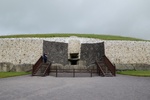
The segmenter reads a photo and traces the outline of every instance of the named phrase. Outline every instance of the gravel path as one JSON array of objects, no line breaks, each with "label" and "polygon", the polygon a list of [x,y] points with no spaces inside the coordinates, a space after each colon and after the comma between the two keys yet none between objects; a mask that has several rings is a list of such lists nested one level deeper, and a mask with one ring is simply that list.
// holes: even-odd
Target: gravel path
[{"label": "gravel path", "polygon": [[115,77],[101,77],[95,76],[97,77],[74,77],[76,78],[70,77],[57,77],[57,78],[52,76],[42,77],[36,77],[38,76],[33,77],[26,75],[28,76],[21,76],[17,77],[7,78],[0,79],[0,100],[150,100],[150,77],[140,77],[128,76],[118,75]]}]

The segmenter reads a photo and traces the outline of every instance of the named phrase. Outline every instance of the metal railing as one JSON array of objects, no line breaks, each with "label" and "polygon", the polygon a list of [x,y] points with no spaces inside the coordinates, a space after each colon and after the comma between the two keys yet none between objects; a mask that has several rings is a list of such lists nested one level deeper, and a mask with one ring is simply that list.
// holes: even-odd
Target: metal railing
[{"label": "metal railing", "polygon": [[34,65],[33,64],[32,71],[32,76],[33,76],[37,73],[40,68],[41,65],[43,61],[42,57],[42,55]]},{"label": "metal railing", "polygon": [[95,61],[97,62],[95,62],[97,66],[97,72],[99,75],[99,77],[101,73],[103,77],[104,75],[105,77],[105,74],[102,68],[97,60]]},{"label": "metal railing", "polygon": [[105,55],[104,55],[103,59],[105,64],[110,72],[111,72],[113,76],[116,76],[116,68]]},{"label": "metal railing", "polygon": [[50,71],[50,68],[52,63],[50,62],[47,67],[46,66],[44,73],[43,71],[43,76],[49,75]]},{"label": "metal railing", "polygon": [[[96,70],[92,69],[58,69],[57,66],[55,70],[53,69],[54,72],[56,72],[56,78],[58,75],[58,73],[65,71],[71,71],[69,72],[73,73],[73,77],[75,77],[75,75],[79,70],[79,72],[84,71],[82,72],[86,71],[91,74],[90,76],[92,77],[92,75],[95,71],[96,72],[99,74],[100,77],[100,75],[105,76],[105,72],[106,73],[108,72],[104,70],[106,69],[101,68],[104,67],[100,65],[103,64],[104,64],[114,77],[115,75],[116,77],[116,68],[105,55],[104,55],[100,62],[99,63],[96,59],[95,64],[97,65],[97,69]],[[32,76],[33,76],[41,69],[42,65],[46,65],[45,69],[44,70],[41,74],[43,74],[40,76],[44,76],[49,75],[50,72],[52,72],[51,65],[53,64],[50,62],[47,64],[43,63],[42,55],[38,60],[33,66],[32,71]]]},{"label": "metal railing", "polygon": [[107,75],[109,70],[109,72],[110,72],[112,76],[116,76],[116,68],[105,55],[99,60],[101,61],[96,60],[96,62],[95,62],[97,66],[97,72],[100,76],[100,74],[103,76]]},{"label": "metal railing", "polygon": [[[38,75],[37,74],[38,72],[43,69],[43,72],[42,70],[38,76],[44,76],[49,75],[50,71],[50,68],[52,63],[51,62],[47,63],[43,63],[43,60],[42,55],[38,60],[33,66],[32,71],[32,76]],[[45,66],[45,67],[44,68],[44,66]]]},{"label": "metal railing", "polygon": [[[70,75],[71,74],[72,77],[76,77],[76,73],[89,73],[90,77],[92,77],[93,76],[93,73],[97,72],[97,70],[96,69],[89,69],[87,70],[87,69],[75,69],[73,68],[73,69],[59,69],[56,67],[55,69],[52,70],[50,70],[50,73],[54,73],[57,78],[59,75],[57,74],[64,73],[64,74],[69,74]],[[68,76],[68,75],[65,75]],[[69,73],[70,73],[70,74]],[[72,74],[71,73],[72,73]],[[61,75],[60,75],[61,76]]]}]

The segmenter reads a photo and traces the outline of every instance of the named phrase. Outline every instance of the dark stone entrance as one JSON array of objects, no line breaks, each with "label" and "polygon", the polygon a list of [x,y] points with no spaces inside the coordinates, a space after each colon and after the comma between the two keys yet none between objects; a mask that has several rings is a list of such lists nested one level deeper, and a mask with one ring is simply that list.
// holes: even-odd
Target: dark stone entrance
[{"label": "dark stone entrance", "polygon": [[70,56],[71,58],[69,60],[72,66],[73,65],[77,65],[78,64],[79,56],[78,57],[79,53],[71,53]]},{"label": "dark stone entrance", "polygon": [[80,51],[79,53],[72,53],[68,54],[68,43],[57,42],[49,41],[43,41],[43,53],[47,53],[48,57],[48,60],[52,62],[52,64],[60,64],[64,66],[65,68],[66,64],[68,66],[73,65],[77,65],[82,66],[82,64],[84,64],[83,66],[88,66],[92,63],[96,61],[94,60],[100,60],[100,57],[101,59],[104,54],[105,56],[104,42],[96,43],[86,43],[82,44],[81,42],[81,46]]}]

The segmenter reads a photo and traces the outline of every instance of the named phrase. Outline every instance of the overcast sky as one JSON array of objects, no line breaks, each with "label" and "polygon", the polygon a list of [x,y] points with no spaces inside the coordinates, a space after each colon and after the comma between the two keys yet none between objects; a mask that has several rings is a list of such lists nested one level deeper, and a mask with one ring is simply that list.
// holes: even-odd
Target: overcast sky
[{"label": "overcast sky", "polygon": [[139,38],[146,39],[150,40],[150,0],[0,0],[0,35],[17,34],[43,33],[87,33],[117,35],[133,37]]}]

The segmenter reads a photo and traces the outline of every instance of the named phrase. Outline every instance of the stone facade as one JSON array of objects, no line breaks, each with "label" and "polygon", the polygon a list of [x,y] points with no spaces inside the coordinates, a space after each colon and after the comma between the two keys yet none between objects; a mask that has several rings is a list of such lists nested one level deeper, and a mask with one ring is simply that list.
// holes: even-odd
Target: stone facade
[{"label": "stone facade", "polygon": [[[48,41],[56,42],[60,41],[64,46],[58,46],[58,50],[60,48],[68,48],[67,45],[65,46],[65,43],[68,43],[69,39],[67,38],[61,39],[63,38],[58,39],[60,38],[9,38],[11,39],[6,38],[4,39],[0,39],[0,63],[3,63],[2,65],[8,66],[4,64],[5,63],[12,63],[7,65],[11,65],[10,67],[11,69],[12,64],[16,66],[21,65],[26,65],[31,64],[31,65],[35,63],[43,53],[43,48],[45,48],[43,45],[43,40]],[[117,67],[117,69],[141,69],[141,67],[145,69],[149,67],[150,67],[150,42],[142,41],[104,41],[105,49],[105,53],[107,57],[111,60],[111,62],[115,63]],[[88,44],[90,42],[95,43],[102,42],[102,40],[94,39],[87,39],[82,38],[82,42],[83,44],[86,43]],[[65,55],[68,59],[68,54],[66,54]],[[3,68],[3,69],[8,70],[10,69],[7,69]],[[54,44],[52,48],[55,47]],[[67,60],[63,60],[66,62],[67,62]],[[65,53],[67,51],[66,49]],[[81,58],[83,57],[81,56],[80,56]],[[81,50],[83,53],[82,49]]]},{"label": "stone facade", "polygon": [[72,58],[70,56],[70,54],[77,53],[78,53],[80,59],[80,53],[81,49],[80,51],[81,47],[81,44],[79,40],[75,39],[71,39],[70,41],[69,39],[68,46],[68,59]]},{"label": "stone facade", "polygon": [[42,54],[42,50],[43,40],[35,39],[21,39],[15,38],[17,39],[0,39],[0,62],[9,62],[17,65],[18,64],[34,64],[41,55]]},{"label": "stone facade", "polygon": [[41,56],[42,52],[42,50],[43,40],[38,39],[34,39],[24,38],[26,39],[14,38],[16,39],[10,38],[12,39],[0,39],[0,71],[15,71],[19,72],[23,71],[27,71],[31,70],[32,66],[37,60]]},{"label": "stone facade", "polygon": [[88,66],[93,63],[94,63],[96,59],[99,60],[101,59],[99,58],[103,58],[101,57],[105,54],[104,47],[104,42],[100,43],[96,43],[92,44],[94,43],[90,44],[82,44],[81,47],[81,61],[86,61],[85,64],[86,62],[86,66]]},{"label": "stone facade", "polygon": [[[104,41],[105,45],[105,53],[107,57],[111,60],[111,62],[115,63],[118,69],[142,69],[142,68],[146,69],[147,68],[150,69],[150,42],[142,41]],[[143,67],[147,67],[145,68]]]},{"label": "stone facade", "polygon": [[[85,66],[89,66],[91,63],[95,62],[96,59],[100,59],[104,54],[104,42],[100,43],[82,44],[80,44],[80,41],[72,41],[68,43],[55,42],[49,41],[44,41],[43,44],[43,53],[47,53],[48,57],[49,60],[55,65],[61,65],[61,67],[65,66],[67,68],[68,66],[74,68],[85,68]],[[76,53],[78,54],[81,52],[81,54],[76,58],[78,63],[76,65],[72,65],[71,62],[71,58],[67,55],[72,54]]]},{"label": "stone facade", "polygon": [[150,64],[150,42],[138,41],[105,41],[105,51],[106,49],[105,53],[109,58],[112,62],[117,63],[123,63],[121,64],[130,63],[141,63]]},{"label": "stone facade", "polygon": [[66,43],[56,42],[44,41],[43,44],[43,53],[47,53],[48,57],[48,60],[52,62],[54,64],[60,64],[64,65],[68,64],[68,44]]}]

